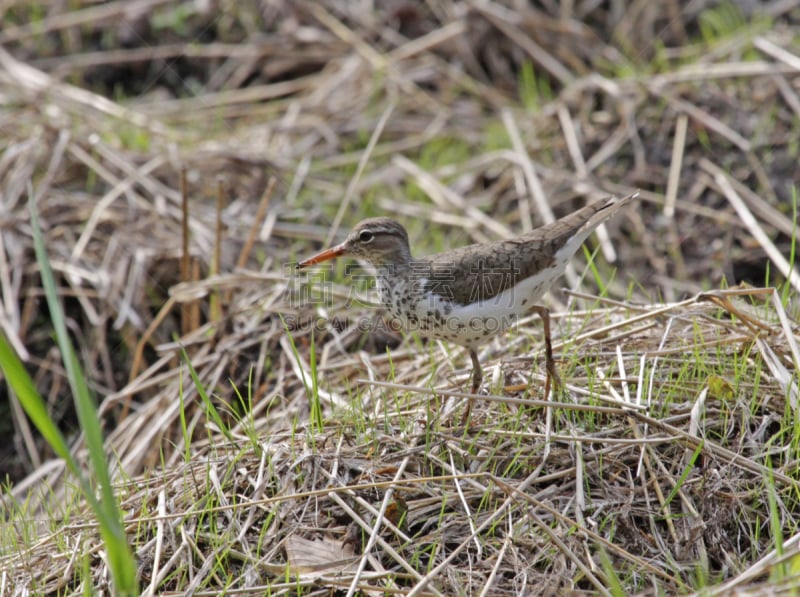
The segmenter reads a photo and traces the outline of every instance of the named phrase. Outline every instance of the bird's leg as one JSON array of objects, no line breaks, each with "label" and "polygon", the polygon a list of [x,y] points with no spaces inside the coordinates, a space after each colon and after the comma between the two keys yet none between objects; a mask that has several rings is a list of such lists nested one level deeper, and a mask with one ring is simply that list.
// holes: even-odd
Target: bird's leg
[{"label": "bird's leg", "polygon": [[483,377],[482,370],[478,356],[477,352],[473,349],[470,349],[470,357],[473,365],[472,388],[471,392],[476,394],[480,387]]},{"label": "bird's leg", "polygon": [[[482,371],[477,352],[471,348],[469,350],[471,359],[473,366],[472,384],[471,393],[476,394],[480,388],[483,377]],[[473,399],[470,398],[467,405],[464,413],[462,417],[462,424],[466,425],[469,419],[473,402]]]},{"label": "bird's leg", "polygon": [[558,388],[562,388],[563,386],[555,364],[552,348],[550,328],[550,320],[549,311],[546,307],[537,305],[532,308],[532,311],[536,312],[542,320],[545,343],[545,348],[546,368],[545,397],[549,396],[550,387],[552,382]]}]

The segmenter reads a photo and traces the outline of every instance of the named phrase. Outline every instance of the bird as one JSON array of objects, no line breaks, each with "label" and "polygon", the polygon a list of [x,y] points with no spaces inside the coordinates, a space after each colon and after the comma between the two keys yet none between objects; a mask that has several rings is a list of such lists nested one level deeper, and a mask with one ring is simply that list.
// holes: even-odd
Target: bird
[{"label": "bird", "polygon": [[640,195],[636,192],[621,198],[611,197],[593,202],[553,222],[513,238],[474,244],[421,258],[412,257],[407,231],[399,222],[387,217],[368,218],[358,223],[342,242],[297,263],[295,268],[302,269],[343,256],[354,257],[372,266],[381,303],[406,332],[416,332],[422,337],[448,341],[467,348],[473,365],[471,393],[476,395],[484,377],[476,349],[513,325],[520,317],[530,313],[538,313],[543,323],[546,368],[545,395],[549,395],[550,383],[561,385],[553,357],[550,331],[549,310],[538,302],[565,269],[570,259],[585,241],[591,232]]}]

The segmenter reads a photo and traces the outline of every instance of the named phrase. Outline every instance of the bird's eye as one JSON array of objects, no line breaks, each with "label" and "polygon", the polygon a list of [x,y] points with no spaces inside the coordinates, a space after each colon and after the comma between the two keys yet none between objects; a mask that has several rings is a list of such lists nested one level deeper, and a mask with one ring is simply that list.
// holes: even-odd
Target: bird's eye
[{"label": "bird's eye", "polygon": [[375,238],[372,232],[368,230],[364,230],[359,233],[358,239],[360,243],[368,243],[370,242]]}]

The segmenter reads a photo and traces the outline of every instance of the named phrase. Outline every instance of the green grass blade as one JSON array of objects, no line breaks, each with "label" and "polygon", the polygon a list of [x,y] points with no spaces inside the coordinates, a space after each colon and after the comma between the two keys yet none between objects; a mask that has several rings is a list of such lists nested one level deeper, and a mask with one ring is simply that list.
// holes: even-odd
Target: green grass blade
[{"label": "green grass blade", "polygon": [[[80,477],[81,486],[99,521],[101,534],[106,545],[108,561],[114,581],[116,595],[137,595],[138,591],[136,577],[137,567],[123,530],[121,514],[111,482],[111,478],[106,460],[99,418],[76,354],[71,343],[45,246],[32,191],[29,191],[29,206],[35,251],[48,307],[81,427],[90,459],[94,477],[99,485],[101,500],[97,501],[92,487]],[[70,466],[73,472],[79,469],[73,460]]]},{"label": "green grass blade", "polygon": [[[82,491],[101,524],[101,529],[110,528],[113,524],[108,524],[107,517],[101,505],[97,500],[91,485],[72,456],[67,443],[54,421],[48,415],[45,402],[36,389],[34,383],[25,369],[23,364],[4,335],[0,332],[0,367],[10,388],[12,389],[29,418],[53,449],[57,456],[64,460],[69,471],[77,478]],[[133,570],[135,573],[135,566],[132,558],[129,563],[134,566]],[[120,594],[136,594],[134,592]]]},{"label": "green grass blade", "polygon": [[68,446],[62,434],[48,414],[45,402],[37,391],[33,382],[17,355],[4,335],[0,332],[0,367],[9,386],[14,392],[29,418],[59,457],[65,460],[71,472],[80,478],[80,472],[72,459]]},{"label": "green grass blade", "polygon": [[220,431],[229,440],[234,440],[229,428],[224,422],[205,388],[204,387],[194,367],[192,366],[191,361],[182,344],[180,347],[182,358],[187,366],[191,377],[197,391],[203,403],[207,417],[211,418]]},{"label": "green grass blade", "polygon": [[595,261],[596,257],[599,252],[599,247],[593,250],[591,250],[585,243],[583,246],[583,250],[587,263],[587,267],[581,277],[581,281],[589,272],[597,285],[599,296],[607,296],[608,292],[608,287]]},{"label": "green grass blade", "polygon": [[309,361],[311,380],[311,417],[312,423],[318,432],[322,432],[324,428],[324,420],[322,412],[322,406],[320,401],[315,341],[314,333],[312,328],[310,339],[310,346]]},{"label": "green grass blade", "polygon": [[782,304],[785,306],[789,304],[789,298],[792,291],[791,276],[791,272],[795,270],[795,265],[797,245],[798,229],[798,191],[796,187],[792,188],[792,220],[793,224],[790,242],[790,251],[788,260],[790,273],[784,283],[781,294]]},{"label": "green grass blade", "polygon": [[697,460],[705,446],[705,441],[700,441],[684,469],[678,480],[664,501],[663,508],[665,509],[671,502],[678,493],[686,481],[689,475],[696,465]]}]

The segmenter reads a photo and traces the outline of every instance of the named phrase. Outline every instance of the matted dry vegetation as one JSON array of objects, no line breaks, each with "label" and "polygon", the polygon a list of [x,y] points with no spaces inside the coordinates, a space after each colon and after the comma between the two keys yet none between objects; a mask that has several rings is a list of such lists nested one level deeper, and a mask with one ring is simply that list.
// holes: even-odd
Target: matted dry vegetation
[{"label": "matted dry vegetation", "polygon": [[[82,446],[42,294],[30,233],[29,192],[35,196],[74,341],[100,405],[126,525],[147,594],[567,594],[684,594],[705,586],[710,594],[753,594],[797,587],[800,556],[798,426],[797,272],[790,274],[800,129],[800,59],[796,51],[800,2],[767,3],[757,15],[710,3],[445,1],[215,3],[135,0],[105,3],[6,3],[0,46],[0,324],[82,456]],[[459,424],[469,356],[453,346],[402,339],[382,328],[382,313],[365,288],[342,276],[297,278],[289,265],[368,214],[389,214],[406,223],[418,254],[528,230],[593,198],[638,188],[643,199],[609,225],[599,244],[597,277],[577,260],[566,284],[582,291],[549,296],[564,392],[542,397],[543,362],[538,319],[486,345],[481,355],[488,379],[467,430]],[[2,463],[8,478],[0,555],[0,594],[78,594],[86,581],[107,590],[108,572],[92,516],[58,463],[8,396]],[[221,417],[215,420],[189,376],[182,346]],[[182,194],[189,198],[190,263],[183,263]],[[782,285],[790,291],[723,289],[726,282]]]}]

